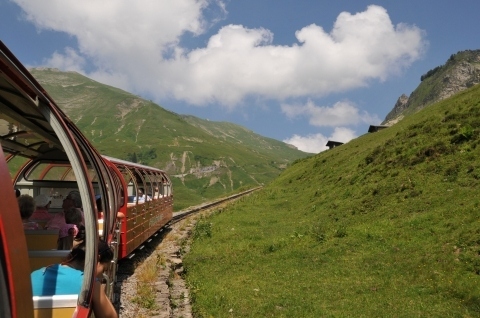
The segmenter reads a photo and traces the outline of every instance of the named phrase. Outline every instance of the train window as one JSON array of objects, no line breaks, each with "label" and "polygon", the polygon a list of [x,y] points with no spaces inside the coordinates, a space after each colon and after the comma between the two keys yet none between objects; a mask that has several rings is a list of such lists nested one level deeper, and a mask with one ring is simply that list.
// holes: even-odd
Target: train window
[{"label": "train window", "polygon": [[124,199],[126,195],[125,191],[127,190],[125,189],[124,189],[121,181],[119,177],[111,167],[108,169],[110,169],[113,180],[114,186],[114,192],[116,192],[116,196],[120,199],[119,206],[117,207],[113,207],[117,209],[123,206],[124,206]]},{"label": "train window", "polygon": [[132,179],[129,174],[124,171],[122,171],[122,175],[126,184],[127,184],[128,194],[129,195],[133,195],[133,183]]},{"label": "train window", "polygon": [[27,172],[25,176],[26,180],[31,181],[37,180],[52,181],[57,181],[61,180],[70,181],[75,181],[75,177],[71,171],[70,165],[66,164],[54,164],[47,162],[43,163],[38,163],[34,166],[30,168]]},{"label": "train window", "polygon": [[27,163],[30,159],[25,157],[17,156],[15,156],[10,159],[8,159],[7,164],[8,162],[8,167],[12,181],[15,177],[18,170],[19,171],[22,166]]},{"label": "train window", "polygon": [[[57,163],[43,162],[37,164],[31,168],[26,174],[25,178],[29,181],[41,180],[44,181],[76,181],[76,178],[70,164],[63,164]],[[89,167],[88,170],[89,179],[92,181],[98,181],[98,177],[93,168]]]},{"label": "train window", "polygon": [[157,174],[154,174],[152,177],[152,178],[154,181],[154,198],[157,199],[160,197],[161,197],[162,186],[161,185],[161,176]]},{"label": "train window", "polygon": [[[51,181],[62,180],[67,173],[71,170],[70,166],[63,165],[61,166],[55,166],[48,164],[38,164],[31,172],[28,176],[26,180],[42,180]],[[70,178],[69,181],[74,181],[75,179]]]},{"label": "train window", "polygon": [[144,170],[140,171],[142,172],[145,182],[145,186],[146,186],[145,190],[145,194],[151,198],[152,197],[153,197],[155,185],[154,182],[154,176],[148,171]]},{"label": "train window", "polygon": [[[69,169],[66,174],[59,179],[56,180],[69,181],[76,181],[76,179],[74,173],[72,169]],[[98,177],[93,168],[89,167],[88,166],[87,174],[88,172],[89,180],[90,180],[93,182],[94,182],[98,181]],[[46,180],[48,179],[43,179]]]},{"label": "train window", "polygon": [[145,172],[139,168],[133,168],[135,169],[131,169],[135,177],[139,187],[143,188],[144,191],[146,191],[144,181],[145,176]]},{"label": "train window", "polygon": [[126,194],[128,198],[128,202],[130,203],[134,202],[134,198],[136,195],[135,186],[130,171],[124,166],[119,166],[121,165],[117,166],[118,169],[121,173],[126,185],[127,185]]},{"label": "train window", "polygon": [[[16,153],[20,151],[29,153],[30,154],[34,154],[40,145],[45,144],[44,140],[40,138],[40,136],[34,133],[28,129],[24,126],[20,124],[15,120],[7,117],[8,120],[4,119],[0,119],[0,135],[3,140],[2,145],[6,153]],[[9,115],[3,114],[2,118]]]},{"label": "train window", "polygon": [[94,169],[90,167],[88,167],[88,171],[89,179],[94,182],[98,182],[98,177]]},{"label": "train window", "polygon": [[[51,172],[52,166],[50,163],[39,163],[33,167],[26,173],[25,178],[30,181],[37,180],[43,180],[43,179],[47,173],[48,175],[50,170]],[[53,176],[56,174],[55,172],[51,174],[50,173],[50,177],[54,177],[54,181],[55,180],[59,180],[59,176],[55,177]],[[59,173],[60,177],[63,173]],[[56,171],[58,175],[59,171],[57,170]]]},{"label": "train window", "polygon": [[76,181],[76,178],[72,169],[70,169],[70,171],[69,169],[65,175],[62,180],[69,181]]},{"label": "train window", "polygon": [[[63,176],[70,171],[71,171],[70,166],[53,166],[49,169],[48,169],[42,179],[43,180],[63,180]],[[72,181],[75,179],[71,180]]]}]

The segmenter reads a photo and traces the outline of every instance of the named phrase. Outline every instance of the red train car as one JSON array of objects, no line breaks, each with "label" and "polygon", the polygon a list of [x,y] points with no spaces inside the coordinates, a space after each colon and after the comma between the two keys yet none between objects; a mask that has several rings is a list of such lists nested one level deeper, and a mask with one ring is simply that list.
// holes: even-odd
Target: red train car
[{"label": "red train car", "polygon": [[[116,256],[106,276],[107,290],[110,296],[115,278],[116,261],[129,255],[153,234],[167,224],[172,219],[173,205],[172,184],[167,174],[159,169],[100,155],[74,124],[58,107],[53,100],[1,41],[0,43],[0,141],[2,148],[0,152],[0,196],[4,199],[0,208],[0,253],[2,257],[0,264],[0,313],[13,317],[71,317],[75,310],[78,317],[87,317],[90,313],[95,268],[98,253],[95,242],[99,239],[107,241],[114,248]],[[50,199],[49,213],[62,213],[62,203],[67,196],[74,197],[77,206],[82,208],[86,231],[87,253],[81,292],[77,295],[33,296],[33,308],[28,300],[31,296],[30,271],[60,261],[69,251],[55,250],[59,231],[41,230],[23,230],[17,203],[14,197],[14,188],[33,197],[45,193]],[[96,202],[99,197],[101,203],[98,209]]]},{"label": "red train car", "polygon": [[[120,228],[120,240],[119,257],[120,259],[128,256],[156,232],[162,228],[172,219],[173,209],[173,199],[172,184],[167,174],[162,170],[114,158],[103,156],[103,157],[115,175],[118,185],[121,190],[120,200],[121,204],[118,210],[120,218],[124,218]],[[142,191],[144,198],[139,197],[138,190]]]}]

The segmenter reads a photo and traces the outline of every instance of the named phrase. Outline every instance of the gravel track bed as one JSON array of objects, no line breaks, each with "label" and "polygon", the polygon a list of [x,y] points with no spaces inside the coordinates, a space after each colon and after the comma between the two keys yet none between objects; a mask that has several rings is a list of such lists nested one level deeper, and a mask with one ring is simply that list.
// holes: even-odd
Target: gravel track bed
[{"label": "gravel track bed", "polygon": [[[197,216],[191,216],[183,220],[170,226],[151,240],[142,250],[135,252],[135,256],[131,259],[120,260],[118,269],[117,280],[114,290],[116,297],[114,303],[121,318],[129,318],[154,317],[163,318],[167,317],[172,318],[187,318],[192,317],[189,294],[189,292],[182,277],[183,267],[180,250],[182,242],[187,240],[196,221]],[[137,287],[139,283],[138,275],[153,257],[154,261],[161,259],[164,264],[156,273],[156,282],[151,282],[155,285],[156,301],[157,307],[152,310],[140,307],[134,299],[137,295]]]}]

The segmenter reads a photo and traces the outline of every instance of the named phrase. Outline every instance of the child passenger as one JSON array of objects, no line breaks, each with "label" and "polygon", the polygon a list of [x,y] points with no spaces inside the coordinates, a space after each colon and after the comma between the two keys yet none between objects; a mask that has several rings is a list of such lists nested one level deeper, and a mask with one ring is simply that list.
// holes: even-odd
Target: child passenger
[{"label": "child passenger", "polygon": [[73,243],[74,237],[76,237],[79,231],[79,228],[82,224],[82,215],[80,210],[73,207],[71,207],[64,212],[65,224],[63,224],[59,230],[59,237],[57,243],[57,249],[62,250],[69,250],[73,247]]},{"label": "child passenger", "polygon": [[[73,249],[62,264],[56,264],[41,268],[31,273],[31,277],[33,296],[69,295],[80,293],[83,280],[83,276],[86,254],[84,241]],[[114,256],[113,251],[105,241],[98,240],[98,252],[96,272],[96,277],[93,288],[92,307],[95,317],[100,318],[118,317],[117,313],[115,309],[105,293],[105,290],[101,283],[103,278],[103,273],[108,267]]]}]

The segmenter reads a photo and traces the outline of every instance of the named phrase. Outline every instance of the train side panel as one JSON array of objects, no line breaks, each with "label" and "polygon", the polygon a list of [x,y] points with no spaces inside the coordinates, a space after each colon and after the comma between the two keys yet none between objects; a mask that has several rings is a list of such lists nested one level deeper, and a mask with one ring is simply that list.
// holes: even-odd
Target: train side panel
[{"label": "train side panel", "polygon": [[[126,257],[144,244],[152,235],[170,222],[173,215],[173,194],[171,181],[165,172],[155,168],[110,157],[104,156],[104,158],[114,169],[121,183],[123,202],[118,212],[123,216],[120,233],[119,259]],[[145,200],[141,202],[137,192],[140,188],[145,195]]]}]

